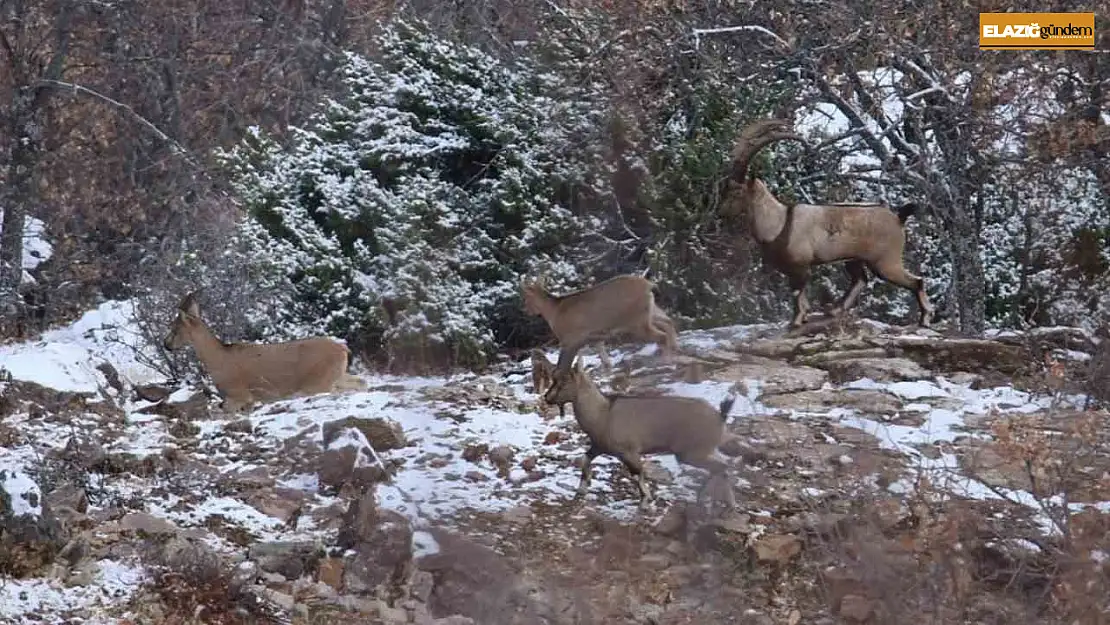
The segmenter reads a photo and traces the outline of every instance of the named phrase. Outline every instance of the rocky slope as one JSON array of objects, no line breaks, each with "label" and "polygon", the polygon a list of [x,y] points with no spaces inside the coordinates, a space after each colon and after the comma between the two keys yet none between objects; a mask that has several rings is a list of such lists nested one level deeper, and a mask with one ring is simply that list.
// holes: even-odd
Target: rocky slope
[{"label": "rocky slope", "polygon": [[[650,510],[639,512],[633,483],[614,459],[599,458],[590,496],[573,503],[584,439],[570,415],[538,411],[526,361],[505,363],[490,374],[421,379],[367,375],[368,392],[276,402],[245,416],[224,416],[204,389],[166,389],[144,362],[124,306],[112,303],[35,343],[0,347],[0,366],[7,370],[0,401],[0,622],[161,623],[186,622],[409,623],[723,623],[884,622],[922,597],[924,584],[891,585],[903,567],[946,566],[977,588],[987,583],[983,561],[1000,570],[1057,552],[1063,523],[1078,516],[1097,526],[1110,508],[1110,470],[1102,415],[1083,410],[1087,398],[1076,390],[1097,340],[1073,329],[970,340],[864,322],[810,326],[802,336],[787,336],[779,325],[683,332],[680,362],[662,364],[650,348],[621,352],[607,386],[629,392],[701,396],[715,403],[730,393],[738,395],[723,451],[734,465],[739,512],[723,517],[688,504],[704,474],[661,457],[650,464],[658,499]],[[943,622],[965,622],[967,606],[998,616],[1036,608],[999,593],[949,592],[965,603],[923,602]],[[1106,550],[1092,543],[1080,555],[1105,579]],[[965,566],[938,551],[939,537],[976,557]],[[1076,471],[1058,471],[1061,459],[1073,461]]]}]

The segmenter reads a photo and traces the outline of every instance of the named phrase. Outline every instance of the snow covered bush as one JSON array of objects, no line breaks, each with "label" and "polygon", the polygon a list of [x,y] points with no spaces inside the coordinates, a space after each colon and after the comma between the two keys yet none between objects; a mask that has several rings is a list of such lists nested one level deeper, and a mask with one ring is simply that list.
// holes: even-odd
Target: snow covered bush
[{"label": "snow covered bush", "polygon": [[[226,207],[223,211],[213,211],[209,219],[196,224],[194,232],[182,238],[160,260],[151,259],[135,271],[135,323],[151,350],[135,354],[140,360],[171,379],[197,381],[205,375],[191,350],[165,351],[162,343],[184,295],[196,291],[204,321],[219,338],[227,342],[251,341],[302,335],[306,329],[283,324],[273,312],[287,305],[291,285],[279,272],[271,254],[257,247],[257,241],[249,237],[247,228],[236,228],[235,212]],[[147,353],[157,354],[152,361]]]},{"label": "snow covered bush", "polygon": [[432,36],[420,27],[400,22],[388,26],[380,36],[375,60],[348,53],[342,70],[345,96],[326,102],[307,128],[297,129],[291,145],[281,147],[257,131],[245,144],[223,156],[251,217],[242,234],[269,257],[292,287],[285,305],[274,312],[280,323],[342,336],[367,353],[382,353],[394,364],[481,364],[522,325],[518,284],[521,277],[547,271],[556,283],[582,280],[573,257],[583,234],[600,225],[576,212],[583,191],[590,189],[590,151],[577,149],[582,117],[590,114],[588,103],[555,98],[561,83],[526,60],[506,63],[475,49]]}]

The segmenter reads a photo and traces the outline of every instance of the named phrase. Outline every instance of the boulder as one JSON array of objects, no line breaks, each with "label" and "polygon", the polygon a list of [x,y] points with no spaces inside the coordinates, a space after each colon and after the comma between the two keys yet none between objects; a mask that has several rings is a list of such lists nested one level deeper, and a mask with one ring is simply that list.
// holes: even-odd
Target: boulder
[{"label": "boulder", "polygon": [[66,542],[61,525],[44,500],[38,486],[30,476],[16,469],[1,469],[0,474],[0,576],[10,576],[18,578],[32,575],[51,562]]},{"label": "boulder", "polygon": [[746,380],[759,380],[759,387],[763,396],[820,389],[828,379],[828,373],[822,369],[806,366],[793,366],[771,359],[753,356],[748,358],[748,362],[731,365],[715,371],[709,375],[709,379],[734,383]]},{"label": "boulder", "polygon": [[904,358],[851,358],[849,359],[831,360],[819,365],[829,373],[830,381],[836,384],[841,384],[863,378],[869,378],[876,381],[906,381],[932,378],[932,374],[915,361]]},{"label": "boulder", "polygon": [[402,428],[398,423],[384,418],[360,418],[352,416],[348,417],[325,423],[322,429],[325,449],[330,447],[331,443],[348,428],[353,428],[361,432],[368,444],[378,451],[404,448],[408,444]]},{"label": "boulder", "polygon": [[821,389],[790,394],[782,394],[765,398],[761,401],[769,407],[790,410],[797,410],[809,412],[826,412],[834,408],[847,408],[855,410],[864,415],[889,415],[900,411],[903,403],[894,395],[876,390],[856,389]]},{"label": "boulder", "polygon": [[416,563],[419,569],[431,573],[435,582],[428,604],[433,616],[440,618],[461,615],[484,625],[530,625],[542,621],[518,574],[503,556],[458,534],[436,528],[429,530],[439,547],[435,553],[419,558]]},{"label": "boulder", "polygon": [[248,557],[257,564],[262,571],[280,574],[289,580],[296,580],[305,574],[314,572],[321,556],[320,550],[314,542],[300,541],[280,541],[276,542],[257,543],[251,546],[248,552]]}]

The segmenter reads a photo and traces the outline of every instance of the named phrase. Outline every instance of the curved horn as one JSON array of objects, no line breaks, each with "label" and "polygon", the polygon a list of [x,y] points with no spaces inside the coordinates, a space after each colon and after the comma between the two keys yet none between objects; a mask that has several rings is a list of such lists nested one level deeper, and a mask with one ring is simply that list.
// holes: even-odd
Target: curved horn
[{"label": "curved horn", "polygon": [[769,119],[755,122],[746,127],[740,132],[733,149],[732,156],[733,160],[732,175],[733,179],[741,183],[747,180],[750,162],[759,151],[768,145],[777,141],[792,140],[800,142],[808,147],[805,139],[793,131],[791,123],[783,119]]}]

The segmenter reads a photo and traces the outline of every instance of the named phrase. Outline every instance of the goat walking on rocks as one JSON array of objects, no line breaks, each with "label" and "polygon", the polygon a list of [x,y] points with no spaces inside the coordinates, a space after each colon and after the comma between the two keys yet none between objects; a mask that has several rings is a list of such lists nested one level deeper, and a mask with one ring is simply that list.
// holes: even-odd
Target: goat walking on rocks
[{"label": "goat walking on rocks", "polygon": [[715,409],[703,399],[690,397],[613,395],[604,395],[583,369],[580,359],[569,374],[557,376],[554,384],[545,395],[546,402],[560,404],[572,402],[576,421],[591,441],[583,462],[578,497],[586,495],[592,475],[592,462],[597,456],[605,454],[617,457],[637,479],[641,508],[653,499],[645,478],[642,454],[673,454],[680,463],[709,470],[710,476],[698,493],[698,505],[702,504],[709,486],[715,477],[726,480],[725,497],[728,510],[734,509],[736,504],[727,463],[716,453],[725,433],[725,420],[736,398],[728,397]]},{"label": "goat walking on rocks", "polygon": [[[575,356],[587,343],[598,343],[599,351],[605,350],[602,339],[621,334],[629,334],[639,339],[658,343],[663,354],[669,356],[676,350],[677,338],[674,322],[655,303],[652,282],[640,276],[632,275],[620,275],[588,288],[558,296],[549,293],[544,280],[521,283],[526,311],[534,315],[540,315],[547,321],[559,343],[560,354],[556,367],[556,376],[569,372]],[[603,354],[603,362],[608,370],[607,354]]]},{"label": "goat walking on rocks", "polygon": [[882,203],[797,204],[787,207],[769,191],[763,181],[749,175],[749,164],[756,153],[769,144],[783,140],[805,141],[783,120],[772,119],[756,122],[744,128],[735,143],[727,204],[731,212],[746,213],[752,233],[770,265],[784,273],[794,294],[794,314],[790,327],[798,327],[805,322],[809,309],[806,290],[813,266],[846,260],[845,268],[852,282],[845,296],[831,311],[834,316],[839,316],[852,307],[868,280],[868,269],[884,280],[915,293],[920,311],[919,324],[924,327],[930,326],[933,310],[928,300],[923,279],[910,273],[904,268],[902,259],[905,243],[904,224],[917,208],[914,204],[906,204],[894,211]]}]

